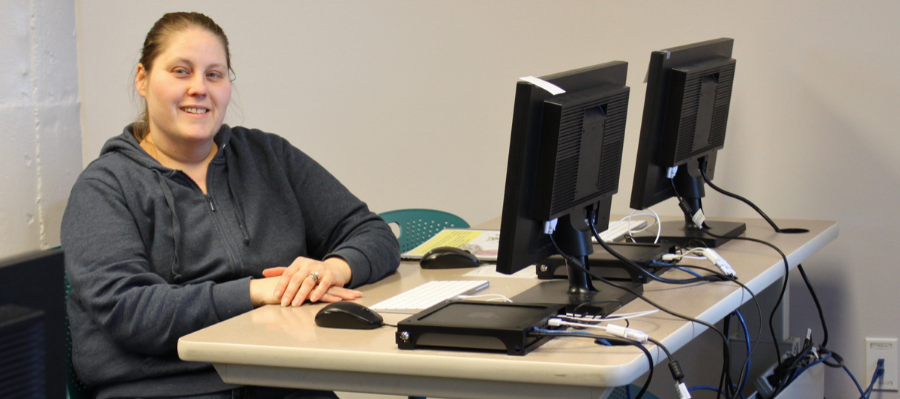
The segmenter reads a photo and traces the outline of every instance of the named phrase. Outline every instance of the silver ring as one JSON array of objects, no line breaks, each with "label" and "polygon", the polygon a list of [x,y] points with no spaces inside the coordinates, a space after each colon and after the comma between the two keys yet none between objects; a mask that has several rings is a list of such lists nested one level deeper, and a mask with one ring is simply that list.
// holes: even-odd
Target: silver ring
[{"label": "silver ring", "polygon": [[316,283],[317,283],[319,279],[319,273],[315,271],[313,272],[311,272],[308,276],[308,278],[312,278],[315,284]]}]

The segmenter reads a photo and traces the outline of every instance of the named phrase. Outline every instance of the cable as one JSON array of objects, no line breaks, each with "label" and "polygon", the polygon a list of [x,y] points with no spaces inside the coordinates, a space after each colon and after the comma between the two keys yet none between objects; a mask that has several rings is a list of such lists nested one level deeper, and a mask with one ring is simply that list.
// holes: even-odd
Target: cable
[{"label": "cable", "polygon": [[[740,312],[736,310],[734,313],[738,318],[743,330],[748,351],[747,360],[742,368],[740,375],[744,376],[741,384],[738,391],[743,399],[743,387],[746,387],[749,379],[749,370],[751,367],[751,363],[752,353],[755,348],[754,346],[751,346],[749,334],[747,325],[745,321]],[[746,366],[747,374],[744,374]],[[759,334],[757,334],[757,341],[759,338]]]},{"label": "cable", "polygon": [[[709,323],[683,315],[668,309],[656,303],[651,300],[627,287],[616,284],[600,276],[585,268],[582,263],[573,257],[566,254],[560,249],[552,235],[550,235],[550,241],[560,255],[575,267],[591,276],[595,279],[605,284],[629,293],[664,312],[676,317],[705,326],[719,335],[723,342],[727,342],[727,337],[713,325]],[[730,354],[726,344],[724,353],[726,360],[723,364],[723,368],[727,369],[729,365]],[[596,230],[595,226],[592,230]]]},{"label": "cable", "polygon": [[812,285],[802,266],[799,263],[797,267],[809,291],[816,306],[823,329],[823,341],[821,345],[822,347],[826,347],[829,338],[828,331],[822,308],[819,302],[818,298]]},{"label": "cable", "polygon": [[589,223],[591,231],[598,238],[598,244],[602,247],[609,253],[622,262],[636,270],[650,279],[658,281],[662,283],[683,285],[684,284],[691,284],[699,282],[703,282],[722,281],[717,275],[714,279],[712,276],[680,280],[675,280],[664,278],[657,276],[651,272],[615,251],[606,243],[599,239],[599,233],[593,223]]},{"label": "cable", "polygon": [[774,221],[770,218],[758,207],[746,198],[724,190],[712,183],[706,174],[707,160],[704,158],[700,160],[700,172],[703,179],[706,183],[708,185],[716,191],[726,196],[740,200],[751,207],[765,219],[772,227],[777,232],[782,232],[782,230],[776,225]]},{"label": "cable", "polygon": [[783,251],[774,245],[765,241],[748,237],[724,237],[709,232],[702,228],[698,230],[715,238],[728,238],[736,240],[744,240],[759,243],[770,247],[777,251],[782,258],[785,270],[782,287],[780,293],[771,313],[768,321],[770,333],[772,337],[777,357],[776,358],[779,367],[781,367],[781,354],[774,328],[773,320],[776,312],[782,301],[789,282],[789,264],[786,256]]},{"label": "cable", "polygon": [[651,353],[642,345],[638,342],[622,338],[618,338],[608,337],[584,332],[560,331],[556,330],[538,329],[536,328],[528,335],[539,336],[588,337],[597,340],[604,340],[621,345],[631,345],[640,349],[645,355],[648,360],[649,368],[648,377],[635,399],[641,399],[649,386],[653,376],[654,362]]},{"label": "cable", "polygon": [[[756,306],[759,323],[754,343],[750,346],[749,339],[749,333],[745,333],[748,341],[748,361],[744,363],[739,376],[743,376],[744,383],[740,387],[746,386],[749,375],[749,361],[758,344],[761,337],[762,325],[762,320],[761,307],[754,292],[745,285],[737,280],[727,280],[738,285],[744,290],[748,292]],[[689,266],[691,265],[680,266],[669,265],[660,267],[675,268],[687,268],[700,270],[714,274],[720,273],[718,271],[708,268],[700,266]],[[743,318],[741,315],[740,318],[743,324]],[[745,332],[746,330],[746,325],[744,322]]]}]

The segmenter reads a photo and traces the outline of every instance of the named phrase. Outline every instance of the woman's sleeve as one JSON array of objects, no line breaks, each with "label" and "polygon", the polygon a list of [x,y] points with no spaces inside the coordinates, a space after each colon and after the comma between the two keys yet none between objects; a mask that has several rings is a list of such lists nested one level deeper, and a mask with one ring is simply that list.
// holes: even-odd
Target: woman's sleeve
[{"label": "woman's sleeve", "polygon": [[283,139],[279,140],[287,174],[302,211],[307,235],[307,245],[313,258],[320,259],[337,256],[348,262],[352,271],[349,288],[377,281],[396,270],[400,262],[398,241],[387,224],[318,163]]},{"label": "woman's sleeve", "polygon": [[249,293],[249,278],[220,283],[207,282],[182,285],[170,284],[161,276],[151,271],[144,243],[135,219],[144,216],[132,214],[122,191],[116,188],[114,179],[80,178],[73,189],[63,218],[61,236],[65,256],[66,272],[73,288],[71,295],[83,305],[91,319],[121,347],[134,352],[150,355],[169,353],[176,348],[179,337],[252,309]]}]

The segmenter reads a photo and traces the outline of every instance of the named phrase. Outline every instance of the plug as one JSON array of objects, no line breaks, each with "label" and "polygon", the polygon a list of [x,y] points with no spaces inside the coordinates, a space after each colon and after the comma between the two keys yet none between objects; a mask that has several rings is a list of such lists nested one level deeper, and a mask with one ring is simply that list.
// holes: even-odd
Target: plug
[{"label": "plug", "polygon": [[649,335],[645,333],[638,330],[633,329],[622,326],[611,324],[606,325],[606,332],[613,335],[636,341],[643,343],[649,342]]},{"label": "plug", "polygon": [[667,170],[667,178],[669,179],[673,179],[677,173],[678,167],[679,166],[672,166],[674,167],[669,167]]},{"label": "plug", "polygon": [[715,251],[709,248],[703,248],[702,252],[707,259],[709,260],[722,271],[722,273],[730,277],[735,277],[736,273],[731,267],[725,259]]},{"label": "plug", "polygon": [[877,380],[881,380],[884,374],[885,370],[885,359],[881,358],[883,359],[878,359],[876,366],[876,375]]},{"label": "plug", "polygon": [[683,257],[680,255],[668,253],[662,256],[661,260],[667,262],[671,262],[680,260]]},{"label": "plug", "polygon": [[558,219],[554,219],[552,220],[544,223],[544,233],[547,234],[551,234],[556,230],[557,222],[558,224]]},{"label": "plug", "polygon": [[677,382],[675,386],[676,386],[676,390],[680,399],[690,399],[691,397],[689,391],[684,382]]}]

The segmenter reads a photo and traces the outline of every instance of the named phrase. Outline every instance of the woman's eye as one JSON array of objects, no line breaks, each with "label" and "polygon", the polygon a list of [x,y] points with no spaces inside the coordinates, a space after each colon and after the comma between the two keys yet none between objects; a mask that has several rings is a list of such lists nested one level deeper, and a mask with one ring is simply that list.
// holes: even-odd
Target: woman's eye
[{"label": "woman's eye", "polygon": [[222,75],[217,72],[211,72],[207,74],[208,77],[213,78],[220,78],[221,76]]},{"label": "woman's eye", "polygon": [[185,75],[188,74],[188,71],[183,69],[177,69],[173,72],[176,74],[181,74]]}]

